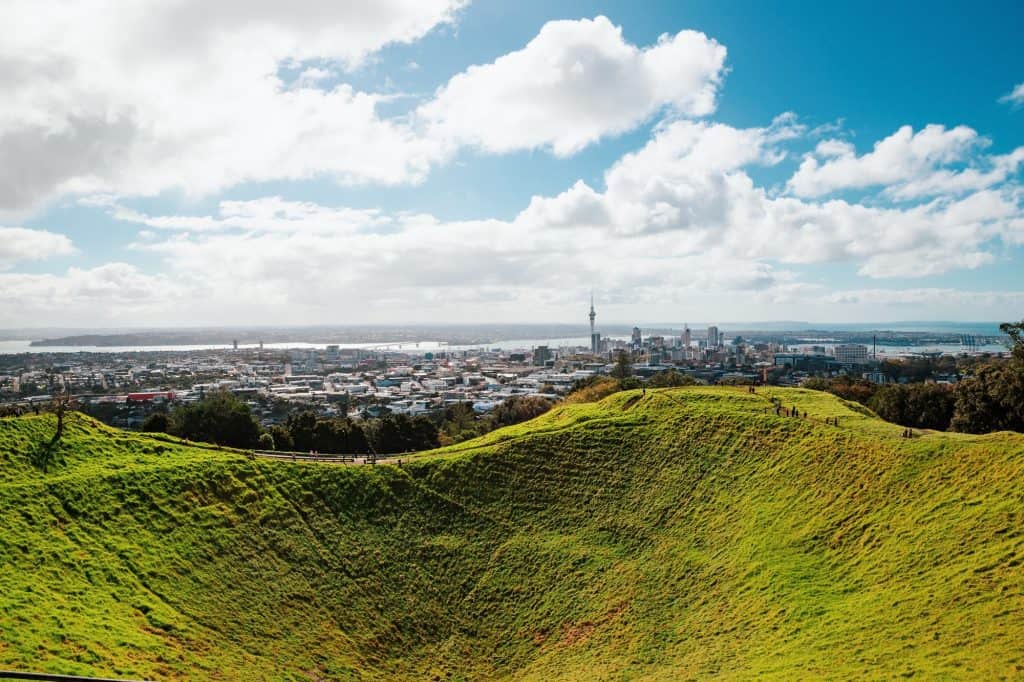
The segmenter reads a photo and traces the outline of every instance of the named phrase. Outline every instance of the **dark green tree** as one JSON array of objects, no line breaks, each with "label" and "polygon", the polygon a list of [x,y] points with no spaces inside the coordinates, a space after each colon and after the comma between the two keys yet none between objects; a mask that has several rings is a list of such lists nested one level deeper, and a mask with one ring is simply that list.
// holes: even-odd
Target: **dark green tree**
[{"label": "dark green tree", "polygon": [[370,437],[374,451],[379,454],[391,454],[429,449],[439,446],[438,429],[431,420],[423,416],[412,417],[402,414],[389,414],[374,422]]},{"label": "dark green tree", "polygon": [[286,426],[278,424],[274,424],[267,430],[273,439],[274,445],[274,449],[280,451],[292,451],[294,447],[290,432]]},{"label": "dark green tree", "polygon": [[941,430],[948,430],[954,412],[955,398],[953,390],[948,386],[936,384],[895,384],[881,387],[868,401],[868,406],[885,420],[908,427]]},{"label": "dark green tree", "polygon": [[984,433],[1001,430],[1024,431],[1024,321],[1000,324],[1000,330],[1011,338],[1012,359],[1007,363],[989,362],[976,368],[973,375],[958,382],[955,392],[956,400],[955,411],[951,426],[953,430],[971,433]]},{"label": "dark green tree", "polygon": [[439,446],[439,439],[438,430],[434,423],[427,417],[420,415],[410,419],[410,428],[409,450],[415,451],[432,449]]},{"label": "dark green tree", "polygon": [[171,423],[168,414],[161,412],[155,412],[146,417],[141,426],[141,432],[152,432],[167,433],[171,427]]},{"label": "dark green tree", "polygon": [[317,425],[317,418],[314,412],[307,410],[302,412],[290,414],[287,419],[285,425],[289,432],[293,448],[298,451],[309,451],[315,449],[315,437],[314,433]]},{"label": "dark green tree", "polygon": [[1024,431],[1024,362],[1016,361],[1002,364],[993,363],[983,366],[971,377],[966,378],[958,383],[955,390],[955,408],[951,426],[952,430],[970,433],[984,433],[1003,430]]},{"label": "dark green tree", "polygon": [[198,402],[176,408],[171,415],[171,433],[190,440],[214,443],[239,448],[250,448],[256,446],[260,432],[260,427],[247,404],[239,400],[229,392],[218,391],[208,394]]},{"label": "dark green tree", "polygon": [[390,414],[374,422],[371,439],[373,448],[378,454],[396,453],[404,451],[402,430],[399,421],[400,415]]},{"label": "dark green tree", "polygon": [[523,422],[534,418],[550,410],[552,404],[549,400],[536,396],[512,396],[496,407],[491,414],[491,428],[499,428]]}]

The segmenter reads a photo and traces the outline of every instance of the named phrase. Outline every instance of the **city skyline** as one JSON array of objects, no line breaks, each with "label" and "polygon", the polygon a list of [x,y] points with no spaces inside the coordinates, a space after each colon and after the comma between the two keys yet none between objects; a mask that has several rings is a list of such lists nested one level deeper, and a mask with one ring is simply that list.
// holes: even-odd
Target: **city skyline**
[{"label": "city skyline", "polygon": [[127,10],[92,0],[71,5],[17,1],[0,8],[6,38],[0,45],[0,81],[8,101],[0,120],[0,328],[105,328],[280,324],[575,323],[591,290],[606,324],[651,324],[658,320],[806,321],[812,323],[1015,320],[1024,317],[1024,186],[1024,57],[1017,46],[1024,10],[1015,3],[931,7],[928,13],[880,4],[827,7],[655,3],[640,9],[623,2],[526,3],[394,0],[371,4],[304,1],[285,8],[226,2],[207,13],[193,0],[142,3]]}]

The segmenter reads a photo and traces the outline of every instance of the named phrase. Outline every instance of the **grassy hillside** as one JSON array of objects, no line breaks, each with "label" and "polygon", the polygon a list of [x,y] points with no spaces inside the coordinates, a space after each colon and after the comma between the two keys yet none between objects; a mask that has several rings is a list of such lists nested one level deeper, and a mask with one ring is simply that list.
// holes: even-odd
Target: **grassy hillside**
[{"label": "grassy hillside", "polygon": [[[1024,435],[927,433],[903,440],[901,429],[824,393],[777,389],[774,395],[808,413],[808,419],[775,416],[765,396],[724,387],[617,393],[599,403],[562,406],[535,420],[416,458],[403,468],[313,465],[257,461],[230,452],[192,448],[111,430],[76,415],[58,452],[62,462],[43,475],[26,455],[54,431],[49,416],[0,420],[0,667],[158,678],[552,679],[730,677],[1017,677],[1024,667]],[[824,424],[824,417],[840,416],[839,427]]]}]

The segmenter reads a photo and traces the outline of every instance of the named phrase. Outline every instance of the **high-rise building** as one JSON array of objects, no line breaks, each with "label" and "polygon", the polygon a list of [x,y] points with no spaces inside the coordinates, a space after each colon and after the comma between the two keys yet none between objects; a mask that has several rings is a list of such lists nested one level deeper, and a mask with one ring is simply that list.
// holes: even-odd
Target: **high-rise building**
[{"label": "high-rise building", "polygon": [[718,326],[709,326],[707,329],[707,343],[709,348],[717,348],[721,342]]},{"label": "high-rise building", "polygon": [[684,349],[690,348],[691,344],[691,333],[690,329],[687,324],[684,323],[684,329],[682,338],[682,342]]},{"label": "high-rise building", "polygon": [[631,340],[634,347],[640,347],[642,344],[642,333],[640,327],[634,327],[632,331],[632,335]]},{"label": "high-rise building", "polygon": [[590,328],[591,350],[592,353],[597,354],[600,350],[600,334],[595,331],[595,325],[596,313],[594,307],[594,301],[593,294],[591,294],[591,302],[589,314]]}]

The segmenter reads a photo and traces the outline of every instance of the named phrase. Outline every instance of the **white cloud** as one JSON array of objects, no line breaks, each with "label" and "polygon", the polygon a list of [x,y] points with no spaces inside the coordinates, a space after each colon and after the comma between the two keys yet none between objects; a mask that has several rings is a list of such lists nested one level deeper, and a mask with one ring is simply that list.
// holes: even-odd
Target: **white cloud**
[{"label": "white cloud", "polygon": [[181,300],[182,286],[163,275],[150,275],[127,263],[110,263],[91,269],[70,268],[63,274],[0,273],[0,323],[9,326],[24,326],[27,321],[36,324],[43,320],[62,325],[80,325],[93,327],[103,323],[124,324],[132,318],[156,322],[166,310],[187,309],[189,303]]},{"label": "white cloud", "polygon": [[29,229],[20,227],[0,227],[0,270],[7,269],[20,262],[44,260],[56,256],[69,255],[74,252],[73,244],[67,236],[44,230]]},{"label": "white cloud", "polygon": [[999,98],[999,103],[1008,103],[1017,106],[1024,104],[1024,83],[1019,83],[1010,92]]},{"label": "white cloud", "polygon": [[[418,137],[403,122],[380,119],[375,110],[382,96],[358,92],[344,83],[328,90],[320,89],[330,65],[349,69],[386,44],[415,41],[436,25],[449,22],[464,0],[364,0],[356,2],[305,0],[284,4],[267,1],[142,0],[127,4],[110,0],[87,0],[70,4],[59,0],[13,0],[0,4],[0,89],[5,95],[0,114],[0,210],[24,210],[60,193],[111,192],[136,196],[178,187],[190,193],[210,192],[248,180],[311,177],[322,173],[344,182],[399,183],[420,180],[440,154],[437,143]],[[278,77],[280,68],[296,64],[304,74],[289,86]]]},{"label": "white cloud", "polygon": [[714,110],[717,91],[723,77],[726,48],[703,34],[685,30],[673,36],[663,35],[655,45],[641,49],[624,41],[621,30],[603,16],[590,20],[548,22],[525,48],[505,55],[489,64],[474,66],[455,76],[417,113],[428,125],[432,136],[498,153],[549,146],[558,156],[569,155],[608,135],[628,131],[663,108],[685,116],[705,116]]},{"label": "white cloud", "polygon": [[116,219],[163,230],[173,230],[191,232],[215,232],[239,229],[251,232],[319,232],[337,235],[358,231],[388,230],[396,220],[376,209],[331,208],[308,202],[287,201],[277,196],[245,201],[220,201],[217,216],[150,216],[114,203],[107,204]]},{"label": "white cloud", "polygon": [[[997,243],[1016,244],[1024,240],[1024,214],[1019,186],[1008,183],[959,195],[952,193],[912,206],[874,206],[839,200],[820,202],[773,194],[755,183],[743,168],[752,164],[771,165],[782,159],[779,144],[803,132],[788,115],[766,128],[736,129],[725,125],[679,121],[661,127],[643,149],[624,156],[606,172],[604,193],[580,183],[556,197],[535,197],[515,222],[532,229],[584,227],[612,232],[663,255],[678,257],[720,248],[742,264],[759,261],[801,264],[848,262],[857,263],[860,274],[870,277],[926,277],[955,269],[976,268],[992,262]],[[843,145],[830,143],[821,154],[846,155]],[[1008,164],[1000,158],[999,168]]]},{"label": "white cloud", "polygon": [[429,100],[405,116],[383,117],[377,105],[393,96],[357,90],[343,80],[344,72],[388,44],[415,41],[435,26],[451,21],[465,0],[362,0],[355,2],[304,0],[286,5],[267,1],[202,3],[197,0],[141,0],[128,6],[108,0],[65,3],[58,0],[14,0],[0,6],[0,86],[5,96],[0,113],[0,210],[16,215],[62,194],[152,195],[171,189],[204,196],[244,182],[327,177],[344,184],[373,183],[388,185],[418,182],[464,144],[495,152],[546,146],[563,156],[607,136],[628,131],[661,111],[694,117],[711,113],[724,71],[725,48],[702,34],[686,30],[643,49],[630,45],[607,19],[549,22],[525,48],[456,75]]},{"label": "white cloud", "polygon": [[768,127],[741,130],[722,125],[679,121],[662,127],[648,145],[616,162],[606,173],[603,193],[580,182],[555,197],[535,197],[515,219],[443,222],[429,216],[329,207],[277,198],[222,203],[215,217],[149,216],[110,206],[118,218],[174,232],[164,238],[139,241],[135,247],[162,256],[174,280],[191,287],[191,314],[203,319],[229,309],[242,320],[274,311],[274,317],[294,322],[323,320],[325,315],[378,315],[393,320],[399,311],[428,310],[431,317],[467,321],[495,319],[497,303],[538,315],[597,283],[608,300],[655,306],[670,300],[736,305],[806,306],[830,294],[825,284],[804,280],[784,264],[856,263],[862,275],[875,278],[933,275],[954,268],[976,268],[994,260],[992,245],[1024,237],[1021,206],[1009,193],[990,190],[902,209],[865,206],[836,200],[821,203],[770,195],[745,173],[744,165],[776,163],[781,157],[778,146],[802,130],[789,116]]},{"label": "white cloud", "polygon": [[803,197],[819,197],[842,189],[857,189],[911,182],[931,173],[937,167],[963,159],[974,148],[987,142],[968,126],[959,126],[947,130],[944,126],[932,124],[915,133],[910,126],[903,126],[890,136],[876,143],[872,152],[857,156],[852,144],[838,140],[823,140],[812,154],[806,155],[798,170],[786,185],[793,194]]},{"label": "white cloud", "polygon": [[335,74],[331,70],[318,67],[310,67],[303,70],[299,75],[296,81],[297,86],[301,88],[317,88],[322,82],[332,78]]},{"label": "white cloud", "polygon": [[[728,308],[731,317],[764,318],[770,304],[773,318],[817,309],[825,320],[839,301],[826,280],[806,273],[805,265],[851,263],[865,278],[928,277],[954,269],[979,268],[997,259],[1003,246],[1024,243],[1023,192],[1011,178],[987,187],[894,206],[836,200],[809,200],[776,193],[755,183],[748,167],[778,165],[791,143],[807,131],[788,113],[762,128],[739,129],[709,122],[679,120],[659,125],[647,144],[610,165],[600,189],[579,181],[558,195],[534,197],[514,220],[443,221],[429,215],[291,201],[281,197],[221,202],[213,215],[148,215],[102,195],[82,201],[145,229],[132,248],[161,258],[166,279],[151,282],[154,289],[170,288],[158,298],[166,307],[137,310],[134,322],[242,323],[256,319],[298,323],[524,319],[554,320],[595,286],[605,301],[633,315],[679,308],[681,318],[708,319]],[[77,291],[64,277],[24,280],[23,289]],[[846,308],[879,320],[877,306],[860,299]],[[844,154],[838,145],[821,153]],[[48,298],[40,293],[39,316]]]},{"label": "white cloud", "polygon": [[937,319],[944,312],[963,319],[999,319],[1006,316],[1006,311],[1013,311],[1010,315],[1018,315],[1018,311],[1024,308],[1024,291],[997,291],[993,290],[973,291],[942,287],[924,287],[908,289],[858,289],[832,292],[824,297],[826,303],[851,306],[909,308],[917,315],[935,315]]},{"label": "white cloud", "polygon": [[957,195],[998,185],[1013,177],[1024,161],[1024,147],[1019,147],[1009,154],[984,156],[976,161],[978,167],[971,167],[956,171],[942,169],[902,183],[886,189],[885,194],[899,200],[905,200],[923,197],[946,195]]}]

